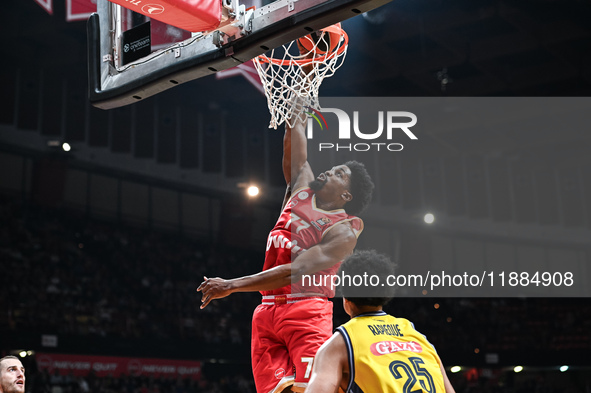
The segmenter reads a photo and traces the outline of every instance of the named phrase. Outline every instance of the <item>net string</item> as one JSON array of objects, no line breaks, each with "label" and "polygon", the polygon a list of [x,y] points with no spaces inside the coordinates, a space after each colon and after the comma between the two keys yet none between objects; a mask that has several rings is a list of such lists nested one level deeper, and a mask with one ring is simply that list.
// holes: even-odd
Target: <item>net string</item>
[{"label": "net string", "polygon": [[258,72],[266,94],[268,107],[271,117],[269,128],[277,129],[284,122],[291,127],[295,125],[299,114],[305,111],[307,107],[321,110],[319,103],[319,88],[324,79],[332,76],[342,65],[346,56],[347,48],[347,41],[344,37],[346,33],[341,30],[342,35],[337,47],[329,53],[319,57],[317,47],[323,45],[328,48],[327,34],[323,34],[319,41],[307,53],[299,54],[296,41],[290,42],[254,59],[254,65]]}]

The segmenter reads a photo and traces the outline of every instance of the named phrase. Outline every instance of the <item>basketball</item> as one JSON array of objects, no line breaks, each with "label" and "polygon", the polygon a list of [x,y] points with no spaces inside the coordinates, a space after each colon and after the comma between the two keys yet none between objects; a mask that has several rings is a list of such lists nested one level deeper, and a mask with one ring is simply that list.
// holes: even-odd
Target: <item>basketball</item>
[{"label": "basketball", "polygon": [[340,23],[330,26],[311,33],[298,39],[298,44],[308,52],[311,52],[315,50],[315,55],[323,55],[334,51],[338,46],[342,36],[340,32],[341,25]]}]

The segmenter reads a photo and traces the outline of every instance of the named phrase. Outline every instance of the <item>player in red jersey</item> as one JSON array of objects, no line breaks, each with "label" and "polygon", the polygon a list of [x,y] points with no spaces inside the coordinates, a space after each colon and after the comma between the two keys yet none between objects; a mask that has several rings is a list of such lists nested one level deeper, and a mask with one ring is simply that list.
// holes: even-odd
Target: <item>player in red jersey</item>
[{"label": "player in red jersey", "polygon": [[[248,292],[261,291],[264,300],[254,312],[252,327],[252,364],[257,392],[262,393],[289,391],[304,391],[309,379],[316,351],[332,334],[332,304],[327,298],[334,295],[331,285],[314,285],[318,280],[335,273],[343,259],[353,252],[359,235],[363,228],[362,220],[355,216],[365,209],[370,202],[373,184],[363,164],[353,161],[334,167],[315,177],[307,160],[307,142],[305,134],[306,117],[302,114],[292,129],[287,125],[284,140],[283,171],[288,187],[282,213],[268,238],[263,271],[253,275],[227,280],[219,278],[205,278],[197,290],[202,292],[202,309],[213,300],[225,297],[235,292]],[[318,279],[310,280],[310,275],[314,275]],[[308,280],[301,280],[303,276],[308,276]]]}]

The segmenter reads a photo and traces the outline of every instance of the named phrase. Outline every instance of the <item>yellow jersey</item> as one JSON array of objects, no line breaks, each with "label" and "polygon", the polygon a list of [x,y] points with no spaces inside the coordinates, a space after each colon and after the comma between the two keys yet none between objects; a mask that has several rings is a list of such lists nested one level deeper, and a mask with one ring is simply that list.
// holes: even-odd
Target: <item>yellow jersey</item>
[{"label": "yellow jersey", "polygon": [[416,330],[411,322],[402,318],[396,318],[382,311],[381,312],[367,313],[358,316],[336,329],[344,338],[347,348],[350,373],[350,381],[346,392],[361,393],[395,392],[406,393],[414,392],[439,393],[445,393],[444,381],[440,368],[440,360],[434,348],[423,335]]}]

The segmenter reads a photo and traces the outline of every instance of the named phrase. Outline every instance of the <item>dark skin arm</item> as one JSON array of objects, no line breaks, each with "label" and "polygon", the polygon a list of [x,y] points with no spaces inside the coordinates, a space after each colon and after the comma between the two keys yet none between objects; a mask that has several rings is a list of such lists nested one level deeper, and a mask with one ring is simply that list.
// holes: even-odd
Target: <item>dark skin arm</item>
[{"label": "dark skin arm", "polygon": [[312,274],[330,267],[342,260],[352,252],[357,242],[357,238],[349,225],[342,224],[336,226],[327,233],[322,242],[302,253],[290,264],[278,266],[256,274],[228,280],[217,277],[209,279],[204,277],[205,281],[196,289],[202,292],[202,308],[206,307],[212,300],[222,298],[236,292],[255,292],[280,288],[299,281],[303,275]]},{"label": "dark skin arm", "polygon": [[[302,186],[306,186],[310,181],[314,180],[314,175],[307,161],[307,140],[305,132],[306,122],[306,116],[302,111],[298,116],[293,128],[286,121],[286,125],[283,144],[283,171],[285,180],[287,185],[291,186],[291,190],[296,190]],[[310,74],[313,69],[313,65],[304,66],[304,74]],[[301,53],[307,53],[306,49],[302,47],[298,40],[298,47]],[[313,54],[308,54],[307,58],[313,57]]]},{"label": "dark skin arm", "polygon": [[308,185],[310,181],[314,180],[314,175],[307,160],[307,139],[305,134],[306,120],[304,114],[300,114],[298,121],[294,124],[293,128],[286,124],[286,129],[284,139],[283,171],[287,184],[291,185],[292,191]]}]

